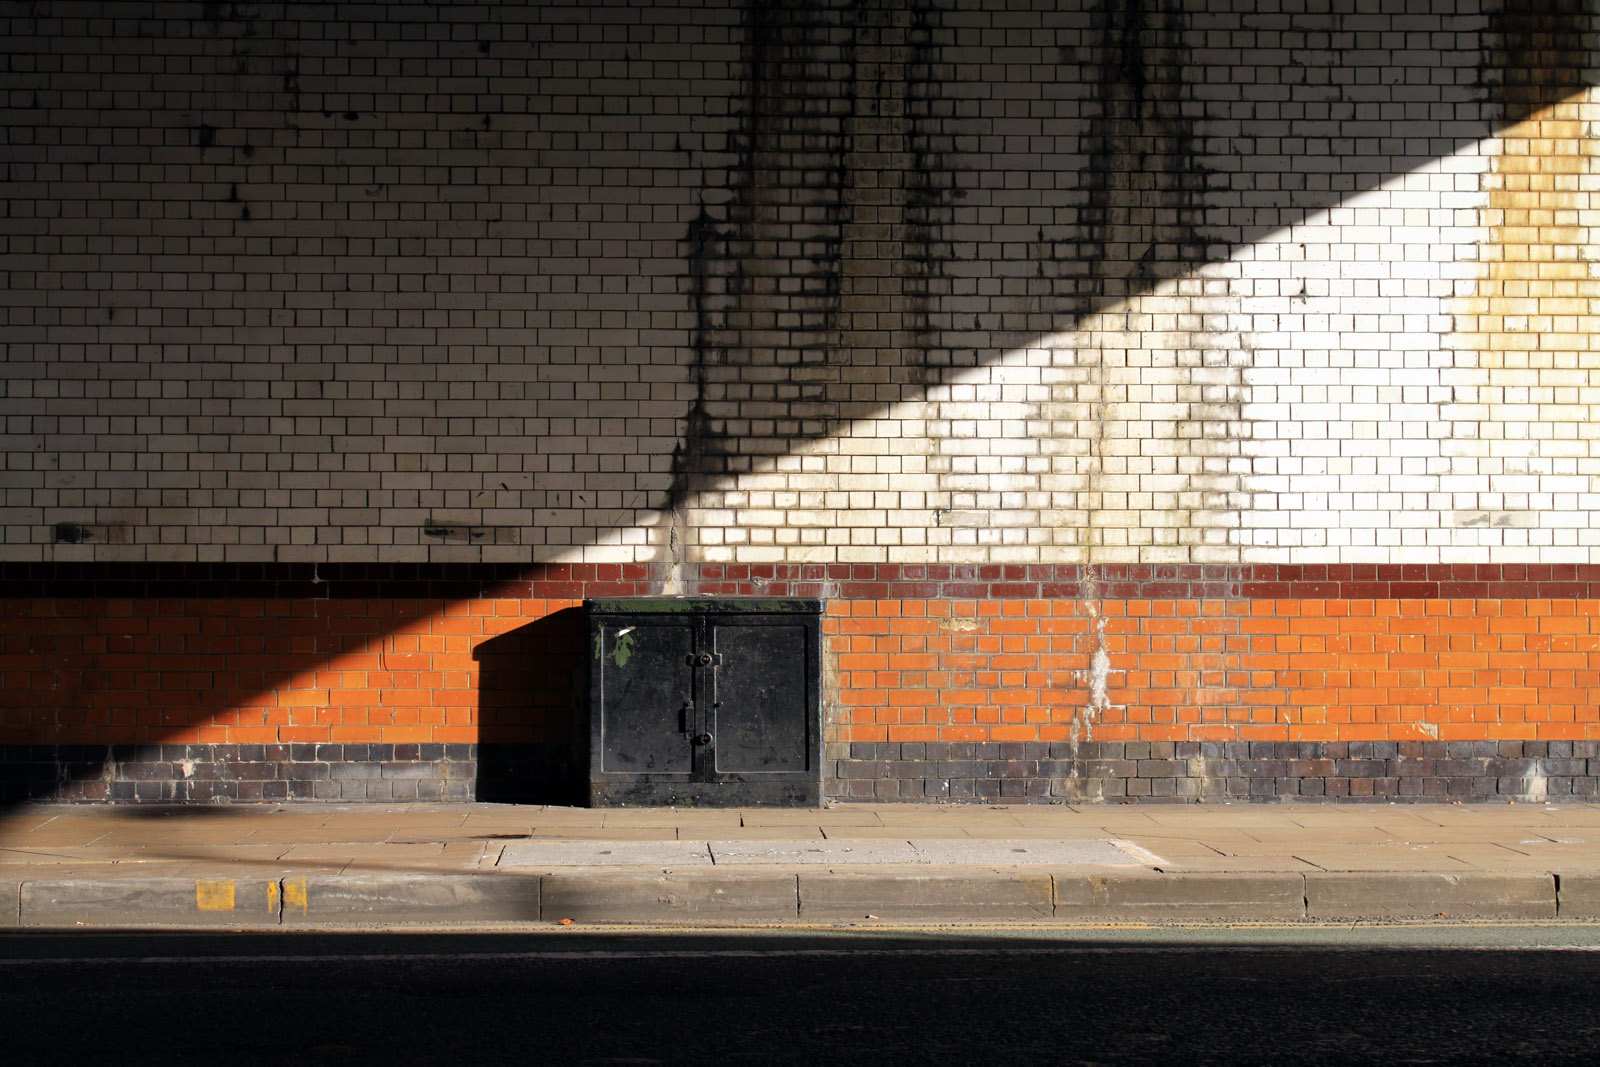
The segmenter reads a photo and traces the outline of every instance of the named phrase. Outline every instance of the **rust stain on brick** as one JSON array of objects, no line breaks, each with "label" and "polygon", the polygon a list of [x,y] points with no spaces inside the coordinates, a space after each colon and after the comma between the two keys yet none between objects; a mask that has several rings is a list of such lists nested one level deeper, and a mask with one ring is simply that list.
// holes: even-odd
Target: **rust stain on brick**
[{"label": "rust stain on brick", "polygon": [[1485,177],[1487,242],[1480,248],[1482,267],[1474,294],[1460,305],[1470,324],[1465,339],[1479,354],[1479,366],[1489,372],[1490,403],[1518,381],[1502,372],[1587,368],[1594,327],[1589,304],[1600,296],[1600,278],[1590,240],[1589,177],[1595,173],[1595,146],[1588,129],[1588,92],[1583,81],[1591,19],[1580,0],[1508,0],[1491,23],[1491,60],[1484,74],[1500,120],[1499,148]]}]

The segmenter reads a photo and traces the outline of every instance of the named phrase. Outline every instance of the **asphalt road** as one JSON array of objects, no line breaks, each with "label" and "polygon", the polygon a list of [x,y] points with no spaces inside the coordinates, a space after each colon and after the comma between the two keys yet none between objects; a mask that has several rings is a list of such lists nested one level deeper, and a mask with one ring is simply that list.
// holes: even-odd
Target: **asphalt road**
[{"label": "asphalt road", "polygon": [[222,1064],[351,1063],[687,1064],[974,1063],[1101,1064],[1596,1063],[1600,1056],[1600,927],[1487,928],[1110,930],[704,932],[198,935],[164,933],[0,936],[0,1006],[5,1060],[17,1064]]}]

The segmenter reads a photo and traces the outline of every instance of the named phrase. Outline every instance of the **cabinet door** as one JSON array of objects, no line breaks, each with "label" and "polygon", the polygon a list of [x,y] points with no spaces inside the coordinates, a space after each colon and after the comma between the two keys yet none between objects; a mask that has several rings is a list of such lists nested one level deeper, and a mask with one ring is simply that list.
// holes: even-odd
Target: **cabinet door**
[{"label": "cabinet door", "polygon": [[693,675],[688,659],[694,648],[694,630],[688,622],[602,622],[596,633],[595,663],[600,685],[599,701],[600,727],[596,738],[602,772],[655,774],[691,772],[692,749],[684,729],[694,727],[692,715],[685,710],[692,700]]},{"label": "cabinet door", "polygon": [[746,619],[709,619],[708,638],[719,659],[716,669],[712,731],[715,773],[735,775],[768,772],[804,772],[811,769],[814,696],[808,666],[812,636],[807,626]]}]

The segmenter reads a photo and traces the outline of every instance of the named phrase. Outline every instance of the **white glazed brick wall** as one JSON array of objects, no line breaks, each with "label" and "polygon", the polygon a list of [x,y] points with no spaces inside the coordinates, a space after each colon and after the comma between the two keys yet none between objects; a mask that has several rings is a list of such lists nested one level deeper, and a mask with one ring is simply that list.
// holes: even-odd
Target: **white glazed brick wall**
[{"label": "white glazed brick wall", "polygon": [[[1595,106],[1584,93],[1503,129],[1484,73],[1495,24],[1478,0],[1412,5],[1147,0],[1135,38],[1093,2],[738,3],[0,3],[7,52],[0,311],[4,395],[3,558],[19,560],[1042,562],[1600,562],[1590,280]],[[1549,193],[1504,191],[1517,159],[1562,160]],[[59,524],[86,528],[87,543],[62,543]],[[1535,291],[1507,263],[1534,263]]]}]

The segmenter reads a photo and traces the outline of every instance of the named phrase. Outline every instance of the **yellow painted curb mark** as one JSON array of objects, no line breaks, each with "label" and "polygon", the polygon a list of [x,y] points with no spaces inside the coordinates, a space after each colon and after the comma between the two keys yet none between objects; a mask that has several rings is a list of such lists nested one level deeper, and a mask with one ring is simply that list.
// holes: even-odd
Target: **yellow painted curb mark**
[{"label": "yellow painted curb mark", "polygon": [[235,882],[230,880],[196,880],[196,903],[200,911],[233,911],[235,906]]},{"label": "yellow painted curb mark", "polygon": [[283,905],[285,914],[291,909],[297,909],[299,914],[303,916],[307,914],[308,904],[306,882],[304,877],[283,879]]},{"label": "yellow painted curb mark", "polygon": [[267,909],[269,915],[278,915],[280,911],[280,891],[278,882],[268,880],[267,885],[268,906]]}]

